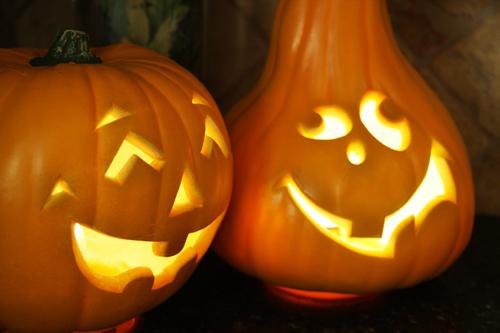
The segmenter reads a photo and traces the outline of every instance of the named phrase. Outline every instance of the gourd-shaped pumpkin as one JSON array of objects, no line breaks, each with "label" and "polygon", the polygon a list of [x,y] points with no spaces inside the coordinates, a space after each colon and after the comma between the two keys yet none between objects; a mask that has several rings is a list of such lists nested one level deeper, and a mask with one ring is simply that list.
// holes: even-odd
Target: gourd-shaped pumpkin
[{"label": "gourd-shaped pumpkin", "polygon": [[216,246],[219,254],[238,269],[274,285],[306,290],[348,293],[370,293],[409,286],[438,275],[457,259],[470,238],[473,214],[473,188],[470,169],[462,140],[449,115],[436,96],[405,60],[398,49],[392,35],[385,0],[282,0],[278,8],[269,57],[263,76],[255,89],[233,109],[228,118],[235,162],[235,180],[233,196],[226,220],[217,237]]},{"label": "gourd-shaped pumpkin", "polygon": [[232,182],[232,159],[222,118],[209,94],[194,77],[173,62],[151,51],[131,45],[119,45],[95,49],[96,59],[87,48],[87,37],[79,32],[65,31],[46,57],[31,59],[43,54],[43,50],[0,50],[0,109],[2,113],[0,151],[0,325],[11,332],[65,332],[101,329],[120,323],[157,305],[178,290],[198,264],[211,242],[228,205]]}]

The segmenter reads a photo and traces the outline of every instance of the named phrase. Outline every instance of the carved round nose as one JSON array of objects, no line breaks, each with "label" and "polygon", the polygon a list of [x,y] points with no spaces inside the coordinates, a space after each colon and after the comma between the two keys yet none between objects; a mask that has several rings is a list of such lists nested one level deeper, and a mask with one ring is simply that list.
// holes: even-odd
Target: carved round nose
[{"label": "carved round nose", "polygon": [[356,140],[351,142],[350,142],[347,148],[346,154],[348,159],[351,164],[356,165],[361,165],[366,159],[366,152],[365,147],[362,141]]}]

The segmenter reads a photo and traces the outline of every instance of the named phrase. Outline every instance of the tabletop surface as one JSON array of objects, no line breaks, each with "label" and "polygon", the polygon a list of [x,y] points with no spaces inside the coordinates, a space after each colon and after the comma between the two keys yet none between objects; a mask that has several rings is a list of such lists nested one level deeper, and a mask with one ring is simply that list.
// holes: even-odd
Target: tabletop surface
[{"label": "tabletop surface", "polygon": [[360,303],[324,307],[286,302],[270,293],[260,282],[237,272],[223,262],[213,253],[209,252],[191,278],[177,294],[155,309],[141,316],[133,332],[220,333],[293,333],[312,332],[316,333],[385,332],[417,332],[434,333],[447,332],[500,333],[500,218],[482,216],[476,218],[475,228],[470,244],[460,259],[446,272],[438,278],[409,289],[393,291],[364,301]]}]

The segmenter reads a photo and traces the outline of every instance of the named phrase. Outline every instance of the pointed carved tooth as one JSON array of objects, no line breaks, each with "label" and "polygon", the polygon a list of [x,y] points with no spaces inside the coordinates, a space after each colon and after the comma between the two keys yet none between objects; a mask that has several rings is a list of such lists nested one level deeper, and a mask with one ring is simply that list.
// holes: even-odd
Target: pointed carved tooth
[{"label": "pointed carved tooth", "polygon": [[174,203],[170,213],[170,217],[176,216],[186,212],[203,206],[203,201],[194,177],[191,170],[187,167],[184,171]]},{"label": "pointed carved tooth", "polygon": [[195,105],[199,105],[210,106],[210,104],[204,97],[199,94],[195,92],[193,94],[192,100],[192,104]]},{"label": "pointed carved tooth", "polygon": [[211,156],[213,148],[213,143],[215,143],[220,149],[226,159],[229,154],[229,149],[227,144],[222,133],[214,121],[211,117],[207,115],[205,122],[205,135],[203,145],[202,144],[201,154],[207,157]]},{"label": "pointed carved tooth", "polygon": [[102,118],[99,123],[96,127],[96,130],[115,122],[121,119],[128,117],[132,115],[131,113],[116,105],[112,105],[112,106],[106,113]]},{"label": "pointed carved tooth", "polygon": [[137,134],[132,132],[129,132],[123,141],[114,158],[107,170],[105,174],[105,177],[119,184],[123,184],[136,163],[137,159],[141,160],[157,171],[161,170],[165,162],[163,160],[162,154],[155,146],[145,139]]}]

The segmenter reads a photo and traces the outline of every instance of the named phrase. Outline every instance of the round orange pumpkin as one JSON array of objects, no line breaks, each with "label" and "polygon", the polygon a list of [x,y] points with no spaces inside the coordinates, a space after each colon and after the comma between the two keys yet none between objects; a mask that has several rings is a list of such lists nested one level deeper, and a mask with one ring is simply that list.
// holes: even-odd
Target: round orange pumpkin
[{"label": "round orange pumpkin", "polygon": [[438,275],[457,259],[470,238],[474,209],[471,173],[463,142],[447,111],[432,91],[404,59],[393,40],[385,0],[282,0],[278,7],[268,60],[262,78],[253,91],[236,106],[227,117],[235,162],[235,180],[233,196],[226,220],[216,238],[216,248],[219,254],[238,269],[271,284],[304,290],[349,293],[370,293],[410,286]]},{"label": "round orange pumpkin", "polygon": [[0,326],[12,332],[65,332],[101,329],[120,323],[153,307],[172,295],[189,277],[208,248],[228,206],[232,182],[232,158],[222,117],[208,92],[191,74],[173,62],[151,51],[133,45],[119,45],[96,49],[94,57],[86,47],[88,38],[79,32],[65,31],[49,52],[49,56],[40,58],[44,50],[0,49],[0,109],[2,114],[0,154]]}]

